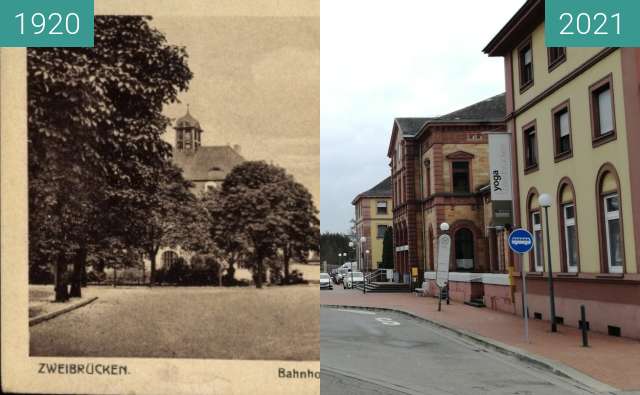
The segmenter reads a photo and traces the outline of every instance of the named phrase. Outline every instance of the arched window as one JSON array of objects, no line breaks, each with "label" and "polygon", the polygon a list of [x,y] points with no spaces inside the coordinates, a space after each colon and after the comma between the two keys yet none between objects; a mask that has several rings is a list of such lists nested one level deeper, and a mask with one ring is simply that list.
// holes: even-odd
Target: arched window
[{"label": "arched window", "polygon": [[529,271],[544,272],[544,265],[542,219],[541,212],[538,201],[538,191],[532,187],[528,194],[527,200],[528,216],[528,227],[534,237],[534,247],[529,256]]},{"label": "arched window", "polygon": [[577,213],[575,191],[571,180],[565,177],[560,181],[558,189],[557,198],[559,210],[558,211],[558,217],[561,253],[561,267],[563,272],[576,273],[579,271],[579,253],[578,232]]},{"label": "arched window", "polygon": [[163,267],[166,268],[170,268],[174,263],[178,257],[178,256],[174,251],[168,250],[163,253],[162,258]]},{"label": "arched window", "polygon": [[597,182],[598,222],[599,231],[600,251],[601,271],[608,273],[624,273],[624,264],[625,260],[624,253],[623,220],[619,177],[613,165],[607,163],[601,167],[598,173]]},{"label": "arched window", "polygon": [[467,228],[461,228],[455,232],[455,248],[456,270],[461,271],[472,271],[474,268],[474,236],[472,231]]}]

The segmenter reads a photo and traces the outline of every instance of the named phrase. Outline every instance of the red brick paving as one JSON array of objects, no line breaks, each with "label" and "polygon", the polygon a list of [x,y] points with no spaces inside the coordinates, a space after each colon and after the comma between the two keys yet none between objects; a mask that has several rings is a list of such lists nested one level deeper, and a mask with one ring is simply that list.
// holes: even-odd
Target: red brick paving
[{"label": "red brick paving", "polygon": [[437,298],[419,297],[412,294],[363,294],[357,291],[345,291],[336,288],[335,291],[321,291],[321,303],[343,305],[369,307],[382,307],[405,311],[429,320],[471,332],[565,364],[609,385],[624,390],[640,390],[640,341],[624,338],[618,338],[592,332],[589,333],[590,348],[581,347],[581,333],[578,329],[560,325],[557,333],[551,333],[548,321],[529,320],[529,332],[530,344],[524,341],[524,322],[520,317],[483,308],[481,309],[454,302],[447,306],[443,300],[443,312],[437,312]]}]

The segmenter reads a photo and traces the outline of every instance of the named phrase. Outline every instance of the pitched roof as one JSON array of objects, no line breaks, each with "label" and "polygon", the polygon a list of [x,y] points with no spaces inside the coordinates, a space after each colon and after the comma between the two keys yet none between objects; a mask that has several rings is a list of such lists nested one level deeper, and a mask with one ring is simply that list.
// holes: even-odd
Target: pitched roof
[{"label": "pitched roof", "polygon": [[419,137],[430,125],[438,124],[439,125],[447,124],[470,123],[492,123],[503,122],[506,116],[506,94],[502,93],[474,104],[448,114],[442,116],[431,118],[425,122],[418,132],[411,137],[415,138]]},{"label": "pitched roof", "polygon": [[498,122],[503,121],[506,115],[506,97],[505,93],[503,93],[481,101],[469,106],[445,115],[433,119],[432,122],[464,121],[468,122],[472,121],[477,122]]},{"label": "pitched roof", "polygon": [[188,180],[195,181],[209,180],[214,181],[223,180],[233,167],[243,162],[244,158],[239,154],[230,146],[202,146],[195,150],[181,150],[173,149],[173,162],[179,167],[183,169],[183,177]]},{"label": "pitched roof", "polygon": [[417,134],[425,123],[432,118],[396,118],[395,121],[399,131],[401,132],[403,136],[413,136]]},{"label": "pitched roof", "polygon": [[385,179],[370,189],[357,195],[352,202],[353,205],[360,199],[366,197],[392,197],[392,182],[390,176]]}]

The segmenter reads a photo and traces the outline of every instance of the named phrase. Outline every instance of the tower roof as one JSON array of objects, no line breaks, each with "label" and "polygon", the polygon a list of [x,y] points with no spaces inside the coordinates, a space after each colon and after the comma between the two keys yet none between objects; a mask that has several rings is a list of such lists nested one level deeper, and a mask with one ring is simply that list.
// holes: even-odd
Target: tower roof
[{"label": "tower roof", "polygon": [[200,125],[198,120],[193,117],[190,113],[189,107],[186,114],[182,117],[177,120],[176,124],[176,128],[189,128],[193,127],[194,128],[201,129]]}]

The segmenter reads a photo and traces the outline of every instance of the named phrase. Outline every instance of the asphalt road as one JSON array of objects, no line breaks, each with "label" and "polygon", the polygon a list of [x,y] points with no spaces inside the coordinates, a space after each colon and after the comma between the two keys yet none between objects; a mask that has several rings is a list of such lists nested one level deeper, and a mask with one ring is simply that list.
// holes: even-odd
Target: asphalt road
[{"label": "asphalt road", "polygon": [[577,384],[553,374],[465,340],[420,320],[394,313],[321,308],[321,391],[323,395],[397,394],[456,395],[476,394],[507,395],[543,395],[588,394],[592,393]]},{"label": "asphalt road", "polygon": [[99,297],[95,302],[45,322],[30,327],[30,356],[181,358],[274,360],[319,360],[319,299],[317,286],[301,286],[256,288],[180,287],[135,287],[127,288],[93,287],[86,292]]}]

